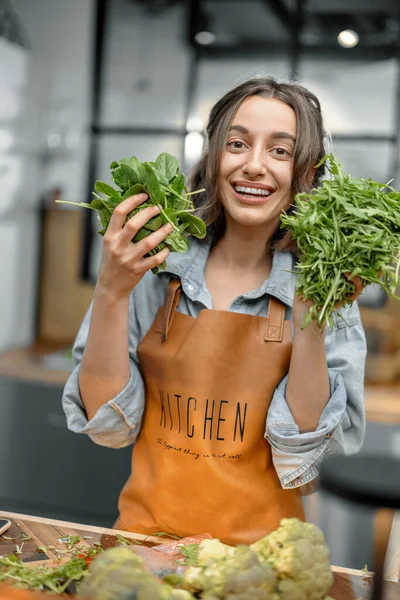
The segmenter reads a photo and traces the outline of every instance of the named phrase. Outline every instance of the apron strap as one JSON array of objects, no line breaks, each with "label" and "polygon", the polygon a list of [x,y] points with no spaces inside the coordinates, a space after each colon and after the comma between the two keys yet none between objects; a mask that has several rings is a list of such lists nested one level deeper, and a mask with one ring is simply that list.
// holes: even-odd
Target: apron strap
[{"label": "apron strap", "polygon": [[267,342],[281,342],[283,338],[283,329],[285,313],[285,305],[280,301],[274,297],[270,296],[269,300],[267,320],[265,331],[265,335],[264,340]]},{"label": "apron strap", "polygon": [[[269,301],[264,340],[267,342],[281,342],[283,338],[283,329],[285,313],[285,305],[280,301],[270,295]],[[167,340],[169,331],[172,325],[173,319],[181,297],[181,281],[177,279],[172,279],[168,284],[166,296],[164,304],[161,322],[161,327],[162,341],[165,342]]]},{"label": "apron strap", "polygon": [[169,331],[171,327],[175,312],[179,304],[181,296],[181,281],[177,279],[171,279],[168,284],[167,291],[162,314],[161,326],[162,342],[164,342],[167,340]]}]

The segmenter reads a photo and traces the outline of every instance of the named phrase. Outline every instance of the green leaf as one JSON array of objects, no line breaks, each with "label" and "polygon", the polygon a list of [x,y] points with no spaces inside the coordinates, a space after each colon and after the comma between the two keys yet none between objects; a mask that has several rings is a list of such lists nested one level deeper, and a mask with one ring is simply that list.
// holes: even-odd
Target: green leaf
[{"label": "green leaf", "polygon": [[196,216],[191,213],[185,212],[180,212],[179,215],[179,219],[184,223],[188,225],[186,231],[191,235],[197,238],[201,239],[205,238],[206,234],[206,226],[202,219]]},{"label": "green leaf", "polygon": [[144,183],[146,178],[146,173],[144,168],[144,164],[136,157],[134,156],[129,159],[122,159],[122,163],[126,164],[134,171],[136,176],[136,181],[133,183]]},{"label": "green leaf", "polygon": [[115,184],[124,192],[125,192],[133,185],[137,183],[142,183],[138,179],[137,174],[129,165],[121,161],[118,167],[114,168],[112,172],[112,178]]},{"label": "green leaf", "polygon": [[165,194],[162,190],[153,167],[147,163],[144,163],[144,167],[146,172],[146,176],[145,185],[150,200],[153,204],[158,205],[165,206]]},{"label": "green leaf", "polygon": [[198,557],[199,548],[199,544],[197,543],[191,543],[193,544],[188,544],[179,548],[181,552],[186,559],[185,563],[187,566],[194,565],[195,565]]},{"label": "green leaf", "polygon": [[122,195],[121,200],[122,201],[126,200],[132,196],[142,193],[144,193],[146,190],[144,185],[140,183],[137,183],[133,185]]},{"label": "green leaf", "polygon": [[152,231],[143,227],[139,229],[139,230],[134,237],[133,240],[136,243],[142,240],[152,233]]},{"label": "green leaf", "polygon": [[179,165],[178,160],[174,157],[167,153],[161,153],[157,158],[155,162],[155,166],[158,171],[163,175],[164,175],[168,183],[173,180],[179,170]]},{"label": "green leaf", "polygon": [[145,228],[154,231],[158,230],[165,222],[163,219],[162,215],[158,215],[156,216],[151,219],[145,224]]},{"label": "green leaf", "polygon": [[182,253],[186,252],[189,248],[189,241],[187,237],[178,231],[172,231],[164,240],[165,244],[173,251]]},{"label": "green leaf", "polygon": [[99,197],[93,199],[90,204],[91,207],[97,209],[100,221],[102,228],[100,232],[103,236],[107,228],[112,215],[115,208],[119,203],[110,199],[103,199]]},{"label": "green leaf", "polygon": [[179,173],[173,178],[169,184],[169,187],[174,190],[177,194],[182,195],[185,187],[185,178],[183,173]]},{"label": "green leaf", "polygon": [[95,189],[99,192],[118,201],[120,200],[120,195],[118,191],[116,190],[110,185],[102,181],[98,180],[95,184]]}]

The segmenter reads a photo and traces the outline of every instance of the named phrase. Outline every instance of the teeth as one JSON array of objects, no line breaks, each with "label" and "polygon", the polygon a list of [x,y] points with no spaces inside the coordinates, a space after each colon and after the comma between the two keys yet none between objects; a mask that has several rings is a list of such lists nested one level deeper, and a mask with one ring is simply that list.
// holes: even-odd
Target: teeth
[{"label": "teeth", "polygon": [[269,196],[271,192],[269,190],[258,188],[247,187],[243,186],[235,185],[234,187],[237,192],[239,193],[243,193],[261,196]]}]

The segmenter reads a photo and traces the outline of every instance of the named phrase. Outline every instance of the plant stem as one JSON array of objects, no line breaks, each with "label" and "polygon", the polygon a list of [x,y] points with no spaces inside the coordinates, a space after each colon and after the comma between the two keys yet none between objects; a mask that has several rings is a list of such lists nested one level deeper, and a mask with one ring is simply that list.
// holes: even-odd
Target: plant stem
[{"label": "plant stem", "polygon": [[328,305],[337,289],[337,286],[340,280],[341,276],[341,272],[339,271],[338,271],[332,284],[332,285],[325,302],[318,317],[318,323],[321,325],[323,322],[324,315],[328,306]]},{"label": "plant stem", "polygon": [[170,187],[168,185],[167,190],[169,191],[177,197],[179,198],[188,204],[190,204],[190,200],[189,200],[178,193]]},{"label": "plant stem", "polygon": [[201,193],[207,190],[204,188],[190,192],[188,192],[184,195],[189,196]]},{"label": "plant stem", "polygon": [[163,208],[160,204],[156,205],[159,207],[161,213],[164,217],[172,226],[178,233],[179,231],[179,229],[168,216],[165,212]]},{"label": "plant stem", "polygon": [[55,200],[55,203],[61,203],[75,206],[89,208],[93,210],[98,210],[88,204],[89,203],[79,203],[68,201],[59,200]]}]

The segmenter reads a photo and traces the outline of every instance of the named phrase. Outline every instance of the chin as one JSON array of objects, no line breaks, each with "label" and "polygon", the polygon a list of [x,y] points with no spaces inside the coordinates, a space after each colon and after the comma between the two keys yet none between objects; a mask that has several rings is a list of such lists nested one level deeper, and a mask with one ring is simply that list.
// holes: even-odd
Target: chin
[{"label": "chin", "polygon": [[273,217],[269,211],[261,210],[260,207],[251,207],[230,209],[225,206],[225,211],[228,218],[232,221],[244,227],[258,227],[267,226],[271,221]]}]

